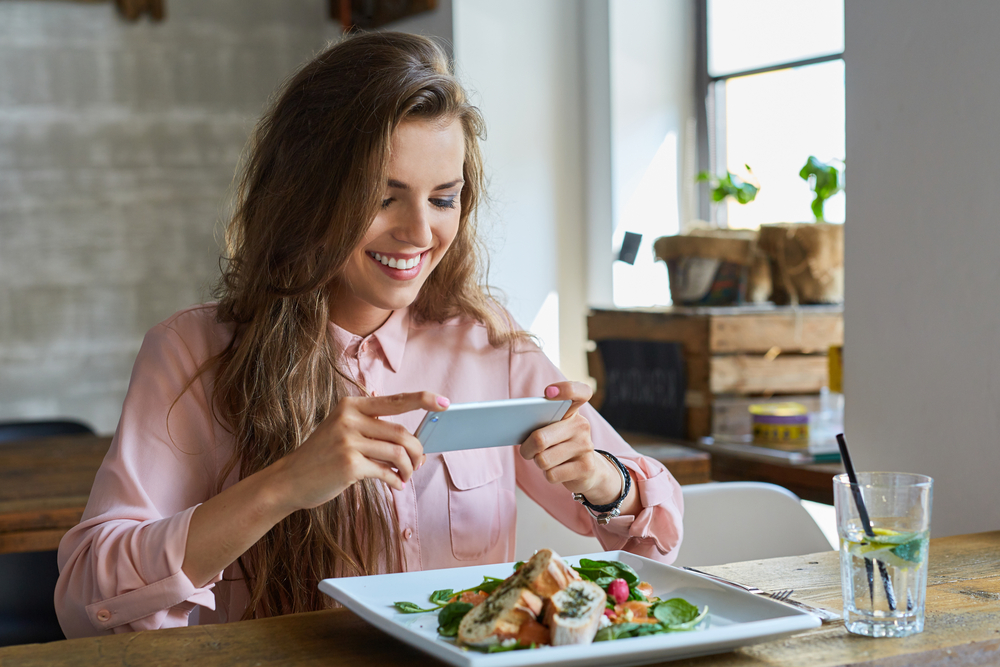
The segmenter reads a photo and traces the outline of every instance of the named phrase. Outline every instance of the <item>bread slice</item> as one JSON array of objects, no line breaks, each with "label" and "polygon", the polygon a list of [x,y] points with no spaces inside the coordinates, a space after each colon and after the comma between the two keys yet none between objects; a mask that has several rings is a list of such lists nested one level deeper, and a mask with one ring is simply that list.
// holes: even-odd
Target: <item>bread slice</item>
[{"label": "bread slice", "polygon": [[518,572],[528,587],[537,595],[543,599],[547,599],[568,586],[571,582],[580,580],[579,574],[571,567],[564,562],[558,554],[549,549],[541,549],[535,553]]},{"label": "bread slice", "polygon": [[551,644],[555,646],[573,644],[590,644],[597,632],[606,604],[606,593],[594,582],[581,580],[572,582],[564,589],[554,594],[550,599],[546,614],[546,621],[551,633]]},{"label": "bread slice", "polygon": [[516,573],[501,584],[486,600],[469,611],[462,620],[459,626],[457,638],[460,644],[481,647],[487,647],[517,636],[521,626],[530,620],[536,620],[542,609],[543,601],[525,585],[522,579]]}]

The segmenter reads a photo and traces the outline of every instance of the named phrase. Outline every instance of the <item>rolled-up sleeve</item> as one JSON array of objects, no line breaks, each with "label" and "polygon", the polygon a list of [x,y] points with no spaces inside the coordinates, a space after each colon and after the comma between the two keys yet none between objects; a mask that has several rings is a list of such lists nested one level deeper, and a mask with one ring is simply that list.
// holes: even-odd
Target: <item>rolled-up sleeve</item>
[{"label": "rolled-up sleeve", "polygon": [[[616,456],[629,469],[642,508],[636,515],[624,515],[613,519],[606,525],[600,525],[583,506],[572,499],[572,494],[562,486],[549,483],[537,466],[515,455],[518,484],[526,494],[562,523],[579,534],[595,536],[606,550],[624,550],[667,563],[674,562],[683,537],[683,501],[680,485],[660,462],[639,454],[627,444],[590,404],[582,406],[580,413],[590,422],[592,439],[596,449],[602,449]],[[523,344],[511,356],[511,397],[542,396],[546,386],[566,379],[561,373],[535,345]]]},{"label": "rolled-up sleeve", "polygon": [[199,604],[214,610],[215,598],[212,589],[221,574],[203,588],[195,587],[182,570],[190,521],[196,506],[210,496],[224,455],[218,445],[215,421],[206,399],[206,389],[195,357],[208,358],[205,349],[195,355],[173,327],[161,324],[148,333],[135,362],[118,429],[96,478],[82,521],[62,538],[59,550],[60,577],[54,602],[61,625],[68,638],[108,633],[187,625],[190,612]]}]

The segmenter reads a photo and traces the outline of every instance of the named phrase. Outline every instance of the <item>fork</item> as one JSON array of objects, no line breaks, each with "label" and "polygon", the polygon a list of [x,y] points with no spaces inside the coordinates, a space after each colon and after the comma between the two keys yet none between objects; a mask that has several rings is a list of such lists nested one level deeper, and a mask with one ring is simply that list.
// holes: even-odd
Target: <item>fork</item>
[{"label": "fork", "polygon": [[766,594],[772,598],[779,601],[787,601],[790,596],[794,593],[794,589],[784,589],[786,590],[777,591]]},{"label": "fork", "polygon": [[840,616],[834,612],[806,604],[790,597],[795,589],[785,589],[770,593],[756,587],[743,584],[701,571],[684,565],[682,569],[718,582],[730,585],[755,595],[770,597],[785,604],[795,607],[819,617],[825,623],[840,620]]}]

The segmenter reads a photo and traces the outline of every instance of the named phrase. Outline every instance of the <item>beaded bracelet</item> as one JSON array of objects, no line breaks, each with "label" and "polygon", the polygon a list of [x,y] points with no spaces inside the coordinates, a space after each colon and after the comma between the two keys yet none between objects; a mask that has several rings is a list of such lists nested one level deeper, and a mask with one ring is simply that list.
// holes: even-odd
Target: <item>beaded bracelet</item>
[{"label": "beaded bracelet", "polygon": [[573,498],[584,505],[599,524],[606,525],[611,519],[620,515],[620,508],[631,488],[631,476],[627,468],[613,455],[606,451],[600,450],[593,450],[605,457],[616,466],[622,478],[622,490],[618,499],[611,503],[604,505],[595,505],[589,502],[582,493],[574,493]]}]

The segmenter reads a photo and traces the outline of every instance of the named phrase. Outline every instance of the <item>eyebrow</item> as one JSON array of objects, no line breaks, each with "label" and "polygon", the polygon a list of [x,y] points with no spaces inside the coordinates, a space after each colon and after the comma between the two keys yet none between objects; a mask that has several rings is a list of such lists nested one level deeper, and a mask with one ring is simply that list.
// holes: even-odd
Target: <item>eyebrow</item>
[{"label": "eyebrow", "polygon": [[[458,179],[453,181],[439,185],[432,189],[432,191],[437,191],[447,189],[459,185],[464,184],[464,179]],[[410,186],[404,183],[394,179],[388,179],[388,187],[405,190],[410,190]]]}]

